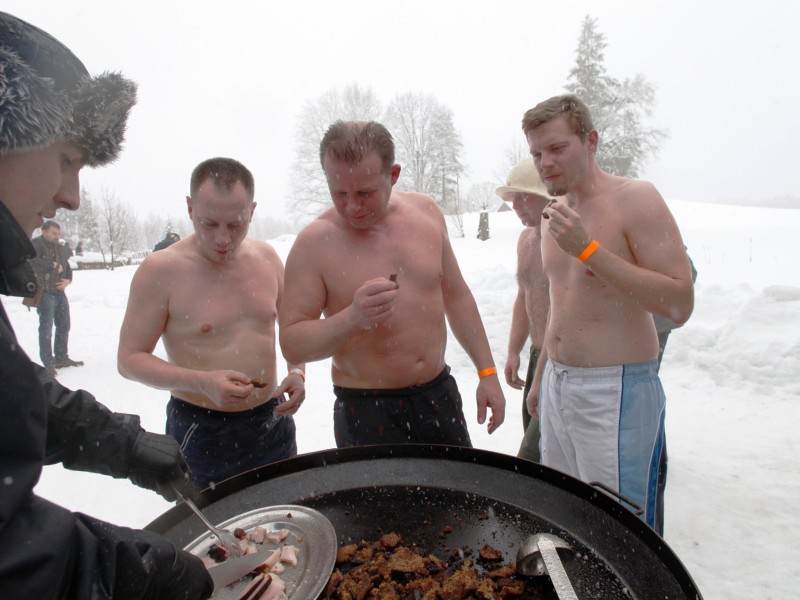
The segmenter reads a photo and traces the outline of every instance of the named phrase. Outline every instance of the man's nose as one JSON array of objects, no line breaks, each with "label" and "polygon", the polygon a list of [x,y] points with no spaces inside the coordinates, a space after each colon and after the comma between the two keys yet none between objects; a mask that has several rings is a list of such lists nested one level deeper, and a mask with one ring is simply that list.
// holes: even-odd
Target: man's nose
[{"label": "man's nose", "polygon": [[216,229],[215,234],[215,243],[220,246],[227,246],[230,242],[232,238],[230,234],[226,228],[221,227]]},{"label": "man's nose", "polygon": [[57,192],[54,199],[61,207],[70,210],[77,210],[80,206],[80,182],[78,172],[63,175],[61,186]]},{"label": "man's nose", "polygon": [[547,152],[543,152],[540,156],[538,166],[540,170],[547,168],[553,165],[552,156]]}]

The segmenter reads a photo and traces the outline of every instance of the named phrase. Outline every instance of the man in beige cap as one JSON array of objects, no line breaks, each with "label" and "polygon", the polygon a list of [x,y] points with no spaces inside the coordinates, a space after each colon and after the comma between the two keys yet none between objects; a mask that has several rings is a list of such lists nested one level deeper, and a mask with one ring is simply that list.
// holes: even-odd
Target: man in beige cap
[{"label": "man in beige cap", "polygon": [[[525,227],[519,237],[517,248],[518,261],[517,268],[518,293],[513,309],[507,356],[504,370],[506,382],[515,389],[524,389],[522,406],[523,424],[525,433],[517,456],[536,462],[540,462],[539,439],[539,416],[532,418],[527,409],[525,401],[531,385],[536,365],[541,351],[549,304],[548,281],[543,271],[541,252],[541,216],[550,199],[546,189],[541,181],[530,156],[520,162],[509,171],[506,185],[497,188],[496,192],[504,201],[509,202]],[[531,342],[529,363],[525,380],[519,377],[520,355],[528,337]]]}]

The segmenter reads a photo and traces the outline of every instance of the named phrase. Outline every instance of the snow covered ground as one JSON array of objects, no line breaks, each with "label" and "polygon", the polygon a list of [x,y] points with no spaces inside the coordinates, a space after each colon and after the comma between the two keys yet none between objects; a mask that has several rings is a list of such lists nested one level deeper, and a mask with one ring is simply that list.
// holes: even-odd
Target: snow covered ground
[{"label": "snow covered ground", "polygon": [[[665,540],[681,558],[706,599],[752,598],[781,599],[797,597],[800,578],[800,519],[797,515],[800,493],[800,445],[796,431],[800,416],[800,274],[796,255],[800,229],[800,210],[736,207],[671,200],[670,204],[698,270],[695,311],[688,324],[671,335],[661,372],[667,395],[667,430],[670,460],[666,502]],[[134,265],[110,271],[78,271],[69,292],[72,309],[71,355],[87,366],[62,370],[59,379],[68,387],[88,389],[115,411],[139,413],[146,428],[163,432],[167,394],[123,379],[116,371],[116,346]],[[515,295],[515,244],[522,227],[512,212],[490,214],[490,240],[476,239],[478,215],[465,216],[466,237],[452,239],[462,270],[478,302],[498,368],[504,364],[511,310]],[[62,505],[123,525],[142,527],[171,506],[159,497],[123,481],[48,466],[36,491]],[[520,392],[504,386],[508,407],[505,425],[491,437],[475,422],[473,365],[452,338],[447,358],[460,385],[474,446],[515,455],[521,437]],[[296,417],[300,453],[333,447],[329,360],[308,365],[308,400]],[[3,299],[22,344],[31,357],[38,357],[36,316],[14,299]],[[270,241],[284,258],[295,236],[285,236]]]}]

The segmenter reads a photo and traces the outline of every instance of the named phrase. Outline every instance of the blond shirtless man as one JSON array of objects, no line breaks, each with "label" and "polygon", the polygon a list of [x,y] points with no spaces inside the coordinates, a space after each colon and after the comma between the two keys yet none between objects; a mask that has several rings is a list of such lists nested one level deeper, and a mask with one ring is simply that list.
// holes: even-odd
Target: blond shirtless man
[{"label": "blond shirtless man", "polygon": [[477,405],[478,423],[483,423],[491,409],[488,430],[491,434],[503,422],[505,402],[477,305],[462,276],[449,240],[443,215],[430,196],[392,190],[402,168],[394,162],[394,145],[390,133],[377,122],[340,122],[331,125],[320,144],[320,157],[334,205],[300,232],[286,262],[285,297],[280,314],[281,347],[288,361],[299,362],[331,358],[335,398],[334,429],[337,447],[382,443],[435,443],[471,446],[457,386],[445,363],[446,321],[478,370]]},{"label": "blond shirtless man", "polygon": [[[548,282],[542,266],[541,251],[541,232],[542,212],[550,200],[548,193],[541,181],[532,160],[529,156],[513,167],[508,175],[506,185],[497,188],[496,193],[505,201],[510,203],[521,222],[525,227],[518,238],[517,251],[517,272],[518,292],[513,308],[506,363],[504,369],[505,379],[509,386],[523,391],[522,413],[524,435],[517,456],[540,463],[539,444],[540,440],[539,419],[531,416],[526,405],[526,399],[533,381],[533,376],[541,353],[549,303]],[[521,350],[530,339],[530,355],[525,378],[519,376]]]},{"label": "blond shirtless man", "polygon": [[534,162],[550,195],[564,197],[544,212],[542,260],[549,281],[550,307],[543,356],[527,401],[530,412],[541,417],[542,463],[586,481],[603,482],[644,509],[643,520],[660,532],[655,516],[664,491],[657,488],[658,467],[664,443],[665,396],[657,373],[658,341],[651,312],[684,324],[693,310],[693,287],[690,265],[678,227],[661,195],[650,183],[612,175],[603,171],[594,159],[599,140],[588,109],[576,96],[570,95],[548,99],[525,113],[522,124]]},{"label": "blond shirtless man", "polygon": [[[295,427],[292,417],[305,398],[303,363],[288,363],[288,375],[278,384],[275,325],[283,293],[283,264],[270,244],[246,238],[255,207],[253,177],[248,169],[233,159],[215,158],[203,162],[193,170],[187,207],[195,232],[166,249],[148,256],[134,275],[119,341],[118,368],[122,376],[172,393],[167,412],[167,432],[178,439],[196,482],[202,489],[237,474],[296,454]],[[152,354],[160,338],[164,345],[167,361]]]}]

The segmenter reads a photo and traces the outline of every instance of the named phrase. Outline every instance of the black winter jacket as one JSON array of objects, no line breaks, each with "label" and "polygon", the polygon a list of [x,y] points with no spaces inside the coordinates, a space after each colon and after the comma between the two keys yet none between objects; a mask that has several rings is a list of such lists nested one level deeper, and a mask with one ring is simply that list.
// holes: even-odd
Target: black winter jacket
[{"label": "black winter jacket", "polygon": [[[60,279],[72,280],[72,271],[64,249],[59,243],[46,240],[43,236],[38,236],[31,241],[36,253],[36,257],[30,260],[39,285],[48,293],[63,293],[63,290],[57,290],[56,286]],[[62,266],[59,274],[55,268],[55,262]]]},{"label": "black winter jacket", "polygon": [[[18,344],[3,306],[0,302],[0,599],[186,599],[206,599],[212,592],[212,583],[201,561],[155,533],[116,526],[79,513],[73,513],[33,494],[44,464],[62,462],[65,467],[123,477],[127,476],[126,462],[140,428],[138,416],[113,413],[83,390],[69,391],[31,361]],[[34,256],[31,242],[0,201],[0,294],[32,297],[36,290],[34,274],[26,260]]]}]

